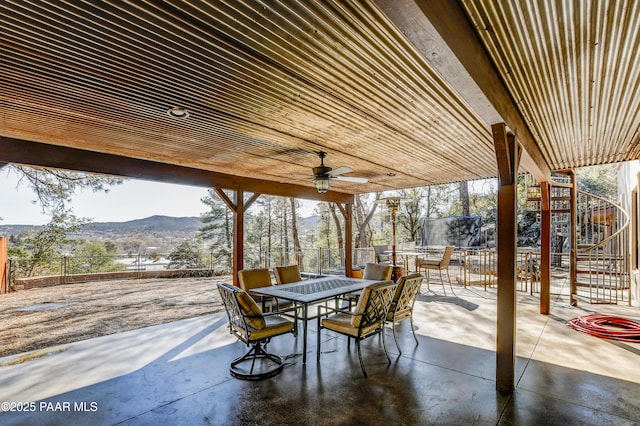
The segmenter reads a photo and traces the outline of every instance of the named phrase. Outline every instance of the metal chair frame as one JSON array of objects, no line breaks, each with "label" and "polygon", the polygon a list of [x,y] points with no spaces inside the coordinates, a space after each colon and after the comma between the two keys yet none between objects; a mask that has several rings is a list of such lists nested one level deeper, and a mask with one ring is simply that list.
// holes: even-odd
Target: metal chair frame
[{"label": "metal chair frame", "polygon": [[[251,327],[249,324],[249,320],[262,317],[266,319],[271,316],[278,316],[288,311],[295,310],[295,308],[286,309],[262,314],[259,316],[254,316],[246,315],[243,311],[238,300],[238,293],[244,292],[244,290],[229,284],[217,284],[218,288],[227,313],[229,324],[230,333],[234,335],[251,349],[243,355],[233,360],[230,365],[230,371],[231,375],[237,378],[247,380],[259,380],[272,377],[280,373],[283,368],[283,360],[280,356],[269,353],[264,349],[273,337],[291,332],[295,333],[295,324],[291,323],[291,328],[286,330],[271,334],[267,336],[255,339],[251,337]],[[254,373],[256,361],[261,358],[268,359],[275,365],[259,373]],[[248,374],[238,368],[238,365],[248,361],[252,362]]]},{"label": "metal chair frame", "polygon": [[429,270],[438,270],[440,275],[441,284],[443,288],[444,295],[446,296],[446,291],[442,274],[442,270],[446,270],[449,284],[452,292],[455,295],[449,273],[449,266],[451,258],[455,248],[452,246],[447,246],[443,254],[441,259],[438,261],[433,261],[422,259],[417,264],[418,271],[425,270],[426,274],[427,285],[427,289],[430,290]]},{"label": "metal chair frame", "polygon": [[[387,313],[398,285],[392,281],[382,281],[368,286],[370,290],[363,312],[356,313],[346,309],[342,309],[323,306],[318,306],[318,324],[317,361],[320,362],[321,346],[321,329],[325,328],[334,332],[347,335],[349,340],[353,336],[356,342],[358,356],[360,365],[365,378],[367,374],[361,352],[361,348],[360,341],[377,334],[381,333],[384,351],[389,364],[391,361],[387,349],[385,335],[383,331]],[[356,337],[324,326],[322,321],[322,316],[327,316],[330,312],[347,314],[352,317],[360,316],[361,320],[357,330]],[[324,314],[321,310],[325,310]],[[370,329],[373,325],[374,329]]]},{"label": "metal chair frame", "polygon": [[420,287],[424,278],[421,274],[417,273],[409,275],[403,276],[398,280],[398,289],[396,290],[397,298],[392,301],[386,318],[392,325],[393,336],[400,354],[402,352],[397,338],[395,325],[400,322],[409,319],[411,326],[411,330],[417,346],[419,343],[415,333],[413,319],[413,310],[416,298],[420,291]]}]

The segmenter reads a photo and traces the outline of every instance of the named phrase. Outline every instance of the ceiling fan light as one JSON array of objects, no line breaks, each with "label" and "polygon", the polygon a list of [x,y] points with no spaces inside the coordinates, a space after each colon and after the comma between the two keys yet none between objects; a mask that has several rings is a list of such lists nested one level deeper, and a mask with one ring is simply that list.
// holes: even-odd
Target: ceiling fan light
[{"label": "ceiling fan light", "polygon": [[315,186],[318,192],[321,193],[326,193],[331,184],[331,179],[327,177],[320,177],[315,179]]}]

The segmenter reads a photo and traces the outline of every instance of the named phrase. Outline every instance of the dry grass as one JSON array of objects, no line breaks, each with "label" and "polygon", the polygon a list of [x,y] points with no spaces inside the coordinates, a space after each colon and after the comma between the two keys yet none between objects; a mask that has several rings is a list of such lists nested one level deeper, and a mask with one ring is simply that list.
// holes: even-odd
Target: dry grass
[{"label": "dry grass", "polygon": [[[103,281],[24,290],[0,296],[0,341],[4,343],[0,348],[0,356],[6,356],[86,339],[223,311],[216,284],[220,282],[230,282],[230,276],[205,278],[149,279]],[[45,308],[56,307],[52,309],[36,310],[21,310],[41,303]],[[60,307],[53,304],[68,304]]]}]

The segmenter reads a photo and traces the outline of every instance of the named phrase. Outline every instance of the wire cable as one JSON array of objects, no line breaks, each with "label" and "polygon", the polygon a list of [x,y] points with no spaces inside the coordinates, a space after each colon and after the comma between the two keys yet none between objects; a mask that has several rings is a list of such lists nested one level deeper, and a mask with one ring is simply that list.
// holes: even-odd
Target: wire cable
[{"label": "wire cable", "polygon": [[611,315],[599,314],[591,314],[574,318],[568,321],[568,326],[577,331],[592,335],[597,337],[635,343],[640,343],[640,323],[626,318]]}]

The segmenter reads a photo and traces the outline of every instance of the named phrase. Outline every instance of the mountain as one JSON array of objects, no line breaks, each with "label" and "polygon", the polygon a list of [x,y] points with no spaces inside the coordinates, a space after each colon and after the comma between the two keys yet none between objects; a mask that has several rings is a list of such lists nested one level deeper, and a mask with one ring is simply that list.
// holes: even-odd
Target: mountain
[{"label": "mountain", "polygon": [[304,217],[302,220],[302,227],[305,229],[316,229],[321,218],[319,215],[313,215],[308,217]]},{"label": "mountain", "polygon": [[82,231],[101,233],[120,233],[161,232],[194,232],[199,230],[203,224],[198,217],[174,217],[155,215],[150,217],[123,222],[93,222],[86,225]]},{"label": "mountain", "polygon": [[[120,222],[92,222],[85,225],[82,230],[72,235],[86,237],[103,237],[106,235],[122,235],[146,233],[147,234],[182,234],[195,235],[204,224],[200,220],[198,217],[173,217],[167,216],[155,215],[146,218]],[[15,224],[5,225],[0,224],[0,236],[5,236],[18,235],[25,232],[36,232],[43,227],[40,225],[19,225]],[[307,230],[316,228],[321,217],[316,215],[303,218],[301,224],[302,228]]]},{"label": "mountain", "polygon": [[[184,233],[193,233],[198,231],[203,225],[198,217],[173,217],[156,215],[150,217],[122,222],[93,222],[86,224],[78,234],[121,234],[144,233],[163,233],[161,232],[173,233],[177,232]],[[33,225],[0,225],[0,236],[20,235],[20,233],[39,230],[43,226]]]}]

